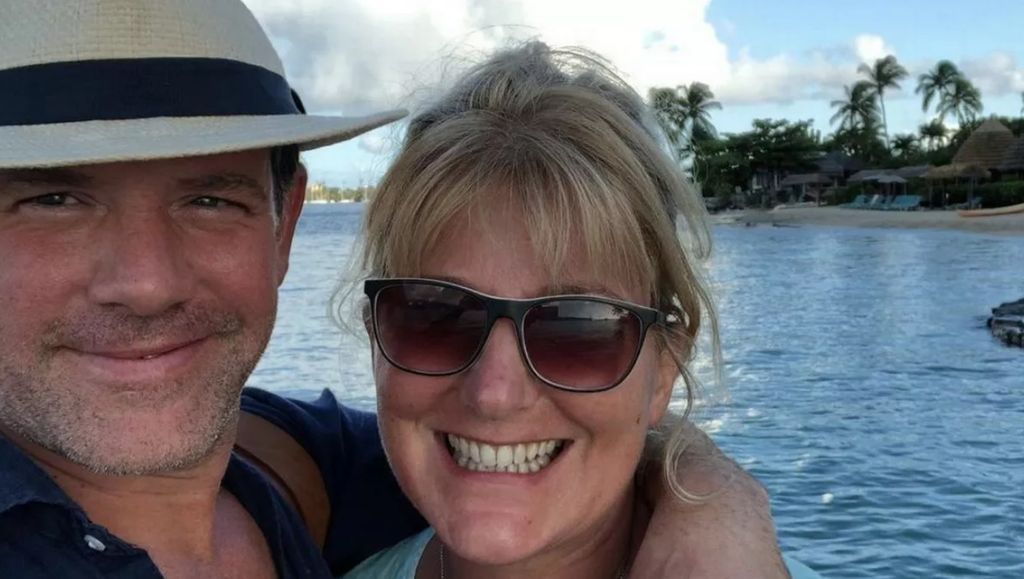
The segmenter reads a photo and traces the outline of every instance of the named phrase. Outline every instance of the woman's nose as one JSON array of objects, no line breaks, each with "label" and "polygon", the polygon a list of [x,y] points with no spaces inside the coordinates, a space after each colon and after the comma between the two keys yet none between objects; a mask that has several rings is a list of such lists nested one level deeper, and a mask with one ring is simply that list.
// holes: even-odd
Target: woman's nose
[{"label": "woman's nose", "polygon": [[534,376],[527,366],[520,351],[514,325],[510,320],[502,319],[496,322],[478,359],[461,377],[460,393],[464,403],[482,417],[491,420],[502,419],[528,408],[535,403],[543,386]]}]

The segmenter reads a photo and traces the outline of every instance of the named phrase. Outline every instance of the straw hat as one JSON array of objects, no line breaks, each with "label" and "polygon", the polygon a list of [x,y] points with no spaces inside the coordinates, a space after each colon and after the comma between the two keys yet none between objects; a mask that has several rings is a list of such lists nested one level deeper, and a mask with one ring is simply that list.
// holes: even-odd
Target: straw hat
[{"label": "straw hat", "polygon": [[363,117],[333,117],[305,115],[298,98],[285,79],[283,66],[270,41],[248,9],[239,0],[0,0],[0,168],[29,168],[193,156],[293,144],[308,149],[339,142],[403,117],[404,111],[390,111]]}]

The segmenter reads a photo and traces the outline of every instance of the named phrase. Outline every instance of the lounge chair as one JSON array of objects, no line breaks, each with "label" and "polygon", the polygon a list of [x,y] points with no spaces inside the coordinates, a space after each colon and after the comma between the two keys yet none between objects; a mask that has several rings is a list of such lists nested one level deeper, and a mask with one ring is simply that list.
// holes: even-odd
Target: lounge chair
[{"label": "lounge chair", "polygon": [[966,202],[954,205],[953,208],[959,210],[975,210],[981,208],[982,202],[982,198],[977,196],[972,198],[969,202]]},{"label": "lounge chair", "polygon": [[839,206],[845,208],[858,209],[864,209],[867,205],[867,195],[861,194],[857,195],[853,201],[849,203],[842,204]]},{"label": "lounge chair", "polygon": [[895,198],[887,207],[888,210],[899,211],[909,211],[919,209],[922,199],[919,195],[900,195]]},{"label": "lounge chair", "polygon": [[904,205],[906,196],[902,195],[897,195],[889,200],[882,209],[889,211],[897,211],[902,210],[902,206]]},{"label": "lounge chair", "polygon": [[884,196],[879,194],[875,194],[871,199],[865,206],[866,209],[880,209],[884,207],[886,203]]}]

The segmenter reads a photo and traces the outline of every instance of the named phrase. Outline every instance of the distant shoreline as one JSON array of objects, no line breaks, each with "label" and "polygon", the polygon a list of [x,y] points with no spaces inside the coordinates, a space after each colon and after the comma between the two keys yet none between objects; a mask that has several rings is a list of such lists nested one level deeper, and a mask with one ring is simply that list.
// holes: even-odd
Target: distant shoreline
[{"label": "distant shoreline", "polygon": [[954,211],[913,211],[905,212],[849,209],[834,207],[801,207],[770,210],[749,210],[721,212],[712,216],[712,223],[738,225],[751,224],[808,225],[838,227],[916,229],[940,229],[999,235],[1024,236],[1024,213],[1000,216],[963,218]]}]

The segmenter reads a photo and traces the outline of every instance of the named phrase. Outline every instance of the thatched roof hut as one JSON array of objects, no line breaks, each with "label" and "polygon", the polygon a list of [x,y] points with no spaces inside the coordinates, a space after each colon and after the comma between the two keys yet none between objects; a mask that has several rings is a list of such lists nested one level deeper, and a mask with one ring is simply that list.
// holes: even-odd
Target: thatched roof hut
[{"label": "thatched roof hut", "polygon": [[895,181],[885,180],[888,177],[898,177],[905,181],[913,179],[924,178],[928,172],[934,168],[930,165],[916,165],[914,166],[906,166],[895,169],[865,169],[852,174],[847,183],[875,182],[886,182],[891,183]]},{"label": "thatched roof hut", "polygon": [[881,177],[892,173],[886,169],[863,169],[851,175],[847,181],[849,183],[855,183],[876,181]]},{"label": "thatched roof hut", "polygon": [[815,161],[819,173],[823,174],[829,177],[835,177],[842,178],[849,174],[851,174],[863,169],[864,163],[841,152],[837,151],[831,151]]},{"label": "thatched roof hut", "polygon": [[922,165],[907,166],[896,169],[892,173],[895,175],[907,180],[912,179],[922,178],[934,167],[927,165]]},{"label": "thatched roof hut", "polygon": [[779,188],[784,188],[793,186],[812,185],[830,185],[834,181],[826,175],[818,173],[810,173],[808,174],[790,174],[779,183]]},{"label": "thatched roof hut", "polygon": [[997,119],[991,117],[974,130],[959,149],[953,159],[952,165],[975,165],[981,168],[999,170],[1002,165],[1007,153],[1015,143],[1016,139],[1010,129]]},{"label": "thatched roof hut", "polygon": [[936,179],[934,180],[961,178],[986,179],[991,176],[990,172],[982,166],[975,164],[953,163],[954,164],[932,167],[922,176],[927,179]]},{"label": "thatched roof hut", "polygon": [[1024,172],[1024,138],[1017,138],[1005,154],[1002,162],[998,168],[1002,172]]}]

